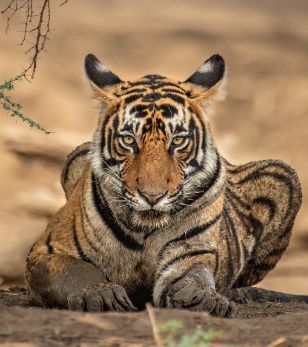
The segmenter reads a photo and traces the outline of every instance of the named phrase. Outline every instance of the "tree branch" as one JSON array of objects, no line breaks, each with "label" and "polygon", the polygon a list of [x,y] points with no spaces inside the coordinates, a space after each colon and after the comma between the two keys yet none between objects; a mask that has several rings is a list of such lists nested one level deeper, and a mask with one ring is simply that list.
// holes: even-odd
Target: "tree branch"
[{"label": "tree branch", "polygon": [[[30,41],[30,46],[25,53],[30,55],[30,60],[28,65],[24,69],[21,75],[23,75],[27,80],[30,75],[32,80],[36,74],[38,60],[41,54],[45,49],[46,43],[49,38],[51,18],[51,0],[8,0],[8,5],[0,13],[7,16],[6,33],[8,32],[12,18],[18,12],[22,12],[25,19],[23,25],[24,25],[23,34],[20,44],[21,46]],[[62,1],[59,6],[63,6],[69,0]],[[35,34],[33,38],[32,37],[33,32]],[[39,8],[36,12],[35,8]]]}]

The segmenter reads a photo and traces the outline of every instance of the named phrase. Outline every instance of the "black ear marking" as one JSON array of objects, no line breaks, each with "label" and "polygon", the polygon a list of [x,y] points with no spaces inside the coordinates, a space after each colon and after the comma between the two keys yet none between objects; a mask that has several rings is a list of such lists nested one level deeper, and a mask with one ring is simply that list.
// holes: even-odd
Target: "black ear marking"
[{"label": "black ear marking", "polygon": [[191,83],[202,86],[206,88],[210,88],[220,81],[224,75],[225,70],[225,66],[224,59],[220,55],[216,54],[205,61],[201,67],[191,76],[185,81]]},{"label": "black ear marking", "polygon": [[118,76],[113,73],[103,64],[92,54],[88,54],[85,59],[85,70],[88,78],[96,85],[101,88],[104,88],[108,86],[122,82]]}]

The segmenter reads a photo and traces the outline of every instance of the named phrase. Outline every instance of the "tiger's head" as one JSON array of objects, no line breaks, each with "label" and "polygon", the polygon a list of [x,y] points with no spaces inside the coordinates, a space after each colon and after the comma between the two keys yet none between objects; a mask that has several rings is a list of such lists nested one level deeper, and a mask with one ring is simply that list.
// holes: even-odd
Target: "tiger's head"
[{"label": "tiger's head", "polygon": [[92,165],[94,173],[101,181],[102,187],[119,207],[130,210],[133,223],[140,226],[147,225],[150,218],[155,225],[167,223],[173,213],[193,202],[208,189],[218,173],[220,162],[210,131],[207,118],[211,104],[222,96],[224,82],[225,66],[223,58],[218,55],[212,55],[193,75],[183,82],[177,82],[159,75],[147,75],[136,81],[123,81],[113,73],[93,55],[88,54],[85,61],[85,69],[92,88],[101,103],[98,127],[94,135],[92,153]]}]

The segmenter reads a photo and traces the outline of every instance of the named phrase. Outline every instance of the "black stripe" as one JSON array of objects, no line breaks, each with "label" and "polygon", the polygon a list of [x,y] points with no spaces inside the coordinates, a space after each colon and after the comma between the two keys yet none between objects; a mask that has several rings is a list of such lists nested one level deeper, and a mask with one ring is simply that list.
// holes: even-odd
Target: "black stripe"
[{"label": "black stripe", "polygon": [[195,159],[191,159],[187,164],[187,166],[190,166],[194,168],[194,171],[190,174],[196,173],[194,172],[200,171],[203,167],[203,166],[199,164],[199,162]]},{"label": "black stripe", "polygon": [[142,77],[150,80],[154,82],[158,81],[157,80],[161,81],[160,80],[166,79],[166,77],[156,74],[149,74]]},{"label": "black stripe", "polygon": [[131,114],[136,112],[137,113],[136,117],[145,117],[147,115],[149,110],[149,106],[147,105],[138,104],[138,105],[133,106],[131,110]]},{"label": "black stripe", "polygon": [[[163,93],[153,92],[155,93],[151,93],[144,95],[143,94],[142,101],[143,102],[152,102],[157,101],[161,99],[170,99],[184,106],[185,104],[185,99],[178,94],[168,93]],[[141,96],[139,95],[135,96],[133,95],[131,96],[126,99],[134,97],[135,99],[139,99]]]},{"label": "black stripe", "polygon": [[176,89],[175,87],[173,88],[162,88],[161,90],[162,92],[171,93],[176,93],[184,96],[186,95],[181,88]]},{"label": "black stripe", "polygon": [[144,85],[145,86],[150,86],[154,83],[152,81],[148,80],[140,80],[142,81],[130,82],[130,87],[140,86]]},{"label": "black stripe", "polygon": [[195,126],[195,122],[193,118],[191,118],[192,122],[189,122],[193,124],[192,127],[193,128],[194,128],[195,137],[194,146],[194,157],[196,158],[198,156],[200,145],[200,130],[199,128]]},{"label": "black stripe", "polygon": [[[253,234],[257,241],[261,235],[264,228],[264,227],[261,221],[253,216],[250,211],[250,206],[248,205],[244,202],[235,194],[229,189],[227,192],[228,193],[227,197],[231,197],[232,198],[227,200],[231,205],[234,210],[239,217],[245,228],[247,232]],[[238,207],[234,204],[232,200],[234,200],[238,203],[246,210],[248,210],[249,214],[248,216],[246,215],[238,209]],[[251,232],[250,230],[250,225],[252,228]]]},{"label": "black stripe", "polygon": [[162,116],[166,118],[171,118],[176,114],[178,113],[178,109],[172,105],[168,104],[162,104],[157,107],[157,109],[162,111]]},{"label": "black stripe", "polygon": [[242,179],[236,184],[242,184],[250,181],[251,180],[257,179],[265,176],[266,177],[271,177],[275,179],[276,180],[284,182],[289,191],[288,207],[286,210],[286,215],[284,216],[285,220],[293,211],[290,207],[294,205],[294,187],[293,182],[292,182],[290,177],[275,173],[271,172],[262,172],[256,171]]},{"label": "black stripe", "polygon": [[120,163],[120,160],[116,160],[113,158],[109,158],[111,159],[103,160],[102,161],[102,165],[103,171],[108,170],[110,170],[110,166],[111,167],[119,164],[117,163]]},{"label": "black stripe", "polygon": [[186,91],[178,85],[174,83],[167,81],[157,81],[151,80],[147,79],[149,80],[143,80],[134,82],[130,82],[130,87],[140,86],[144,85],[145,86],[150,86],[154,89],[156,89],[166,87],[175,87],[183,91],[183,92],[186,96]]},{"label": "black stripe", "polygon": [[[101,132],[99,148],[102,155],[103,155],[102,151],[104,148],[106,143],[105,139],[106,127],[108,123],[110,118],[106,117],[104,117],[103,126],[102,124]],[[104,169],[104,161],[101,161],[101,167],[103,171]]]},{"label": "black stripe", "polygon": [[243,165],[234,165],[234,168],[227,168],[227,171],[233,174],[237,174],[243,172],[243,171],[251,169],[252,167],[256,167],[256,162],[250,162]]},{"label": "black stripe", "polygon": [[112,135],[112,131],[109,127],[108,132],[107,141],[107,145],[108,151],[110,156],[112,157],[112,146],[113,140]]},{"label": "black stripe", "polygon": [[221,164],[219,155],[216,153],[217,154],[216,169],[213,175],[210,180],[209,182],[207,177],[203,188],[197,193],[190,197],[186,199],[185,200],[185,204],[191,204],[205,194],[216,182],[221,172]]},{"label": "black stripe", "polygon": [[157,83],[153,85],[153,88],[156,89],[165,87],[169,87],[169,86],[178,88],[182,90],[185,95],[187,94],[186,91],[177,84],[170,82],[159,82],[161,83]]},{"label": "black stripe", "polygon": [[[224,283],[231,283],[233,278],[234,278],[235,273],[234,266],[233,262],[234,263],[232,255],[233,254],[232,250],[230,246],[230,240],[229,233],[227,233],[225,234],[227,249],[227,261],[228,267],[226,270],[226,282]],[[226,231],[228,227],[226,219],[225,220],[225,229]]]},{"label": "black stripe", "polygon": [[46,241],[46,245],[48,248],[48,252],[49,254],[53,254],[54,253],[54,249],[52,245],[50,244],[51,240],[51,232],[50,232]]},{"label": "black stripe", "polygon": [[211,227],[216,224],[216,222],[220,219],[221,215],[218,215],[209,222],[206,223],[188,230],[189,231],[184,232],[182,235],[167,242],[161,249],[159,253],[159,257],[161,257],[166,249],[168,247],[174,243],[180,241],[182,241],[187,240],[196,236],[206,231]]},{"label": "black stripe", "polygon": [[207,148],[207,144],[206,140],[207,138],[207,133],[206,128],[203,122],[201,120],[200,122],[202,130],[202,142],[201,147],[204,153],[204,157],[206,154]]},{"label": "black stripe", "polygon": [[285,172],[291,176],[293,176],[295,175],[295,171],[289,165],[282,163],[284,162],[278,161],[268,161],[270,162],[265,161],[261,161],[262,165],[263,164],[265,165],[259,168],[263,170],[267,168],[271,168],[271,167],[275,169],[275,168],[279,168],[284,170]]},{"label": "black stripe", "polygon": [[96,253],[100,253],[101,251],[89,238],[88,234],[85,231],[84,218],[92,230],[96,240],[97,240],[99,244],[100,244],[102,240],[96,235],[95,230],[91,222],[85,207],[84,205],[84,201],[82,200],[80,205],[80,209],[81,209],[83,215],[81,217],[82,230],[83,234],[89,245]]},{"label": "black stripe", "polygon": [[236,257],[237,263],[240,269],[241,252],[238,235],[237,236],[237,231],[235,227],[234,223],[229,214],[229,210],[228,210],[225,205],[224,209],[224,213],[223,215],[226,221],[226,226],[228,226],[230,227],[233,238],[234,243],[235,241],[236,253]]},{"label": "black stripe", "polygon": [[267,257],[277,256],[281,256],[284,251],[285,253],[286,248],[287,250],[288,245],[287,245],[283,246],[283,247],[271,250],[268,254]]},{"label": "black stripe", "polygon": [[185,99],[179,95],[178,94],[166,93],[167,94],[163,94],[162,93],[161,98],[169,98],[178,103],[184,106],[185,104]]},{"label": "black stripe", "polygon": [[255,264],[255,271],[261,271],[261,272],[265,271],[269,271],[271,270],[276,266],[277,262],[275,261],[274,263],[270,264],[269,263]]},{"label": "black stripe", "polygon": [[90,263],[95,266],[96,266],[92,260],[87,257],[82,249],[82,248],[78,239],[75,222],[75,219],[73,222],[73,235],[74,241],[77,251],[79,258],[86,262]]},{"label": "black stripe", "polygon": [[243,184],[248,182],[262,177],[265,176],[271,177],[277,180],[285,182],[288,185],[292,184],[291,183],[291,181],[289,177],[277,173],[271,172],[264,172],[257,170],[250,174],[245,177],[236,183],[237,184]]},{"label": "black stripe", "polygon": [[192,251],[179,256],[168,262],[164,265],[157,276],[158,279],[161,275],[162,275],[164,271],[168,269],[170,266],[179,261],[182,261],[188,258],[197,256],[205,254],[214,254],[217,252],[214,250],[200,250],[196,251]]},{"label": "black stripe", "polygon": [[229,194],[231,197],[232,198],[237,202],[246,210],[250,210],[251,206],[247,203],[242,200],[241,199],[238,195],[233,192],[229,187],[226,187],[226,192],[228,197]]},{"label": "black stripe", "polygon": [[[245,229],[247,233],[251,233],[250,212],[248,209],[248,214],[250,215],[246,215],[237,208],[239,207],[235,205],[233,201],[232,197],[228,195],[225,198],[232,207],[235,212],[239,217],[240,222],[241,222]],[[229,199],[230,197],[232,198],[230,199]],[[252,233],[254,234],[253,231]]]},{"label": "black stripe", "polygon": [[104,198],[102,194],[99,194],[94,175],[92,172],[92,196],[94,205],[97,211],[116,239],[125,247],[132,250],[139,251],[144,251],[144,246],[136,241],[135,239],[125,233],[115,219],[111,210],[107,202]]},{"label": "black stripe", "polygon": [[143,88],[133,88],[135,89],[130,89],[124,93],[123,92],[123,96],[135,93],[140,93],[145,92],[149,89]]},{"label": "black stripe", "polygon": [[269,209],[270,219],[271,220],[272,220],[275,214],[276,210],[276,203],[271,199],[264,197],[258,197],[253,200],[253,203],[258,204],[264,205],[265,206]]},{"label": "black stripe", "polygon": [[131,95],[127,97],[124,100],[126,105],[127,104],[128,104],[140,99],[144,96],[139,94],[134,94],[132,95]]}]

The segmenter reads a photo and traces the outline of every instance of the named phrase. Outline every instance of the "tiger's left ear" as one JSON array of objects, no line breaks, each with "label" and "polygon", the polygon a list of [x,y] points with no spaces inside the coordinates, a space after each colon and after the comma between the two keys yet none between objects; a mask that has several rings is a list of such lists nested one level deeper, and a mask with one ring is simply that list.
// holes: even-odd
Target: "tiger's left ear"
[{"label": "tiger's left ear", "polygon": [[220,55],[216,54],[205,61],[199,69],[184,82],[185,86],[189,96],[197,101],[202,106],[206,106],[210,102],[217,100],[220,100],[224,98],[225,74],[225,66],[224,59]]},{"label": "tiger's left ear", "polygon": [[112,72],[100,61],[92,54],[88,54],[85,59],[85,71],[88,78],[90,82],[92,88],[96,95],[98,96],[105,102],[111,101],[114,97],[114,93],[118,86],[122,82],[119,77]]}]

